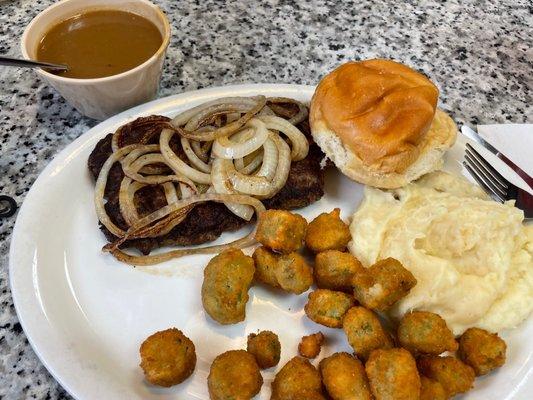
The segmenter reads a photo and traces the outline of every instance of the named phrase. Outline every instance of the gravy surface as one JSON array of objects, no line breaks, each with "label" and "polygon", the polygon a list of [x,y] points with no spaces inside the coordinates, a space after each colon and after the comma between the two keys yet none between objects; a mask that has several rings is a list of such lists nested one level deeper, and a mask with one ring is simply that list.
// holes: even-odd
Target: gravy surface
[{"label": "gravy surface", "polygon": [[74,78],[96,78],[114,75],[131,69],[141,64],[154,55],[161,45],[163,40],[161,33],[153,23],[144,17],[128,12],[116,10],[94,10],[71,17],[52,27],[40,41],[37,51],[37,60],[68,65],[70,70],[57,73],[57,75]]}]

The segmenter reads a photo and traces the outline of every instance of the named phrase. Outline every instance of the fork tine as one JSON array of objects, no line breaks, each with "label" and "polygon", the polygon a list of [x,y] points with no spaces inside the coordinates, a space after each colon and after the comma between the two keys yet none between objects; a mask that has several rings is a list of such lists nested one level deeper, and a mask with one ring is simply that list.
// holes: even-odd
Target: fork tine
[{"label": "fork tine", "polygon": [[471,153],[474,157],[489,174],[503,187],[507,188],[510,186],[508,180],[504,177],[485,160],[474,147],[467,143],[466,146],[466,151]]},{"label": "fork tine", "polygon": [[492,190],[470,165],[465,161],[463,161],[463,164],[468,171],[471,175],[482,188],[497,201],[503,203],[504,201],[501,197]]},{"label": "fork tine", "polygon": [[478,175],[482,176],[487,185],[491,187],[492,191],[497,193],[500,197],[505,198],[507,197],[507,188],[504,188],[499,185],[496,180],[492,179],[492,177],[480,164],[475,158],[473,158],[471,154],[467,152],[465,155],[466,162],[470,164],[471,168],[475,169]]},{"label": "fork tine", "polygon": [[465,152],[465,160],[468,156],[469,158],[470,165],[475,166],[477,170],[483,173],[487,179],[496,187],[497,187],[502,194],[506,196],[510,186],[509,182],[504,178],[500,180],[499,173],[494,171],[494,168],[488,164],[486,160],[479,156],[479,152],[476,156],[468,147]]}]

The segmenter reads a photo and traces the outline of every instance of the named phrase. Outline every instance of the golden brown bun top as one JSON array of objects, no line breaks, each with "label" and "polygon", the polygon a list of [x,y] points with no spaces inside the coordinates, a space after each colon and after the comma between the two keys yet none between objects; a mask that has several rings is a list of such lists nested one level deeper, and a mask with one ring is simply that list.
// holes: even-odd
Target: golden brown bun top
[{"label": "golden brown bun top", "polygon": [[428,131],[434,118],[439,92],[436,86],[423,75],[406,66],[390,60],[375,59],[358,62],[349,62],[340,66],[321,80],[314,94],[311,106],[311,123],[321,121],[340,138],[344,145],[362,160],[363,164],[374,167],[384,172],[402,172],[418,158],[419,150],[418,145]]}]

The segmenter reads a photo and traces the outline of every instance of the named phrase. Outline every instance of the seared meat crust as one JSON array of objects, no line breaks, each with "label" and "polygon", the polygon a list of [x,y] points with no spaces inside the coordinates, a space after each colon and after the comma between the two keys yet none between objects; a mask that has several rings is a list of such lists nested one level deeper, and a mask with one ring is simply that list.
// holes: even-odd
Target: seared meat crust
[{"label": "seared meat crust", "polygon": [[[184,220],[167,234],[157,238],[138,239],[126,241],[121,247],[126,248],[135,247],[144,254],[149,254],[152,249],[164,246],[183,246],[196,245],[215,240],[225,231],[234,231],[248,223],[236,216],[221,203],[209,202],[196,205]],[[323,195],[324,175],[320,163],[324,155],[316,144],[312,143],[307,121],[298,126],[306,134],[311,144],[309,154],[305,159],[292,163],[287,183],[273,198],[262,201],[267,208],[290,209],[304,207],[320,199]],[[156,115],[137,119],[121,127],[122,139],[121,146],[140,142],[149,143],[157,143],[160,132],[169,118]],[[118,195],[120,184],[124,176],[120,163],[115,163],[109,174],[105,192],[106,210],[112,221],[124,230],[126,225],[120,212]],[[146,215],[162,207],[167,204],[163,189],[159,186],[148,186],[139,190],[135,196],[135,203],[140,216]],[[112,152],[111,146],[112,134],[109,134],[97,143],[88,160],[88,168],[95,181],[103,165]],[[178,156],[186,160],[176,134],[171,141],[171,146]],[[100,228],[110,242],[117,238],[100,223]]]}]

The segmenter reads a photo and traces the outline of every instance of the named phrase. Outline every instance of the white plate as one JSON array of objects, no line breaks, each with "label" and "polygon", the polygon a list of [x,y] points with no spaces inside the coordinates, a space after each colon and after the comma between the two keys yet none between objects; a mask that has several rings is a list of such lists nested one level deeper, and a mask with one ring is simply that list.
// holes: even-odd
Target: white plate
[{"label": "white plate", "polygon": [[[308,102],[313,92],[313,87],[290,85],[243,85],[195,91],[157,100],[122,113],[98,125],[76,140],[60,153],[41,174],[28,194],[18,216],[13,235],[10,252],[10,274],[12,294],[20,321],[33,348],[46,367],[71,395],[79,399],[208,399],[206,380],[211,362],[216,355],[231,349],[245,348],[246,336],[260,329],[269,329],[278,333],[282,344],[282,359],[277,369],[297,353],[297,343],[302,336],[319,330],[325,333],[328,343],[321,356],[338,351],[350,351],[341,330],[328,329],[304,317],[303,308],[307,297],[283,294],[258,287],[251,288],[246,321],[235,326],[221,326],[207,319],[201,304],[200,291],[203,269],[210,256],[193,256],[170,262],[165,274],[148,273],[118,262],[100,251],[106,240],[98,229],[93,203],[93,183],[87,170],[87,159],[98,140],[121,125],[141,115],[159,114],[172,116],[178,112],[210,99],[226,96],[246,96],[260,94],[291,97]],[[139,364],[138,346],[151,333],[174,326],[182,330],[195,342],[198,360],[194,375],[181,385],[167,389],[159,389],[145,384]],[[533,372],[533,325],[531,319],[518,329],[503,335],[508,344],[508,363],[496,373],[476,381],[476,387],[463,398],[488,400],[525,399],[533,387],[528,377]],[[333,171],[327,174],[325,195],[320,201],[300,211],[308,219],[334,207],[340,207],[345,218],[355,210],[362,196],[362,187]],[[459,172],[464,142],[460,142],[448,155],[447,168]],[[268,400],[275,370],[263,371],[264,383],[260,398]],[[237,234],[224,234],[223,239],[233,238]]]}]

